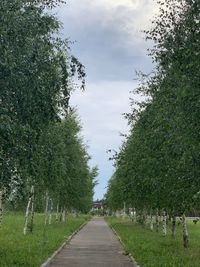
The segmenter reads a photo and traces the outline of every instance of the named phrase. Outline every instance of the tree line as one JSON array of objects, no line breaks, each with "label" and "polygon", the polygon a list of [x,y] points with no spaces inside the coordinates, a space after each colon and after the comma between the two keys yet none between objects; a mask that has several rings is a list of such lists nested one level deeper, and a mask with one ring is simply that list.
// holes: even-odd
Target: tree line
[{"label": "tree line", "polygon": [[[131,104],[132,112],[126,116],[131,127],[130,133],[124,141],[119,152],[114,157],[115,172],[109,183],[106,198],[108,207],[114,211],[123,208],[123,203],[134,209],[143,223],[149,215],[152,229],[153,215],[156,220],[156,228],[158,232],[158,215],[162,215],[163,225],[163,234],[166,235],[166,214],[172,221],[172,238],[175,237],[176,216],[182,216],[183,234],[183,245],[188,248],[189,242],[186,220],[186,214],[199,212],[200,194],[200,70],[200,2],[196,0],[160,0],[159,5],[159,13],[152,23],[151,29],[145,32],[146,38],[155,44],[149,52],[155,65],[154,71],[149,75],[140,74],[140,85],[134,92],[145,96],[145,101],[137,103],[132,99]],[[136,109],[134,105],[138,104]]]},{"label": "tree line", "polygon": [[97,171],[96,167],[91,169],[88,164],[90,157],[87,152],[87,147],[81,137],[81,126],[75,110],[69,106],[70,97],[75,87],[74,78],[80,81],[79,86],[82,91],[85,87],[85,68],[70,52],[70,41],[60,38],[61,23],[53,13],[54,8],[65,1],[53,0],[1,0],[0,5],[0,91],[1,117],[0,134],[0,220],[2,220],[3,203],[16,208],[26,210],[24,234],[33,230],[34,210],[41,211],[45,209],[46,213],[45,223],[51,220],[51,211],[57,209],[57,213],[66,214],[66,210],[73,210],[86,212],[90,210]]}]

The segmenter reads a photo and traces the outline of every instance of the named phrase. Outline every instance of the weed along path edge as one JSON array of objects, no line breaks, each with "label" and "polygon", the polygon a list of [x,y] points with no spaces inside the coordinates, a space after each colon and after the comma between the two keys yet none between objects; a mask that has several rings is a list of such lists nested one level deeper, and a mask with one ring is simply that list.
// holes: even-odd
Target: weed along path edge
[{"label": "weed along path edge", "polygon": [[71,240],[65,247],[45,266],[56,267],[69,267],[73,266],[88,267],[100,266],[109,267],[134,267],[136,266],[129,257],[123,254],[123,248],[121,244],[116,236],[102,217],[95,217],[84,226]]}]

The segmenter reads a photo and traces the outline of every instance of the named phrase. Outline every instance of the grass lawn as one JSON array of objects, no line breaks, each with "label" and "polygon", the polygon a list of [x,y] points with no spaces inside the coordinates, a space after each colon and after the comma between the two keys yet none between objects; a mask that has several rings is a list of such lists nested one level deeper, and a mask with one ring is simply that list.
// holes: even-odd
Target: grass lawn
[{"label": "grass lawn", "polygon": [[40,214],[35,214],[35,222],[33,235],[29,233],[26,237],[23,234],[24,214],[8,214],[4,216],[2,225],[0,228],[0,267],[37,267],[41,265],[63,242],[66,238],[82,225],[85,221],[89,219],[89,216],[81,216],[77,218],[69,217],[67,223],[55,223],[55,222],[48,226],[44,227],[44,215]]},{"label": "grass lawn", "polygon": [[167,237],[162,237],[162,232],[160,229],[160,233],[152,232],[150,230],[146,229],[139,225],[134,224],[126,219],[120,219],[109,217],[105,219],[112,225],[112,226],[117,232],[121,238],[125,246],[125,251],[132,254],[132,255],[140,266],[149,267],[200,267],[200,222],[195,225],[192,222],[188,224],[190,242],[189,249],[184,249],[182,243],[182,229],[181,225],[177,227],[177,232],[175,240],[171,240],[169,229]]}]

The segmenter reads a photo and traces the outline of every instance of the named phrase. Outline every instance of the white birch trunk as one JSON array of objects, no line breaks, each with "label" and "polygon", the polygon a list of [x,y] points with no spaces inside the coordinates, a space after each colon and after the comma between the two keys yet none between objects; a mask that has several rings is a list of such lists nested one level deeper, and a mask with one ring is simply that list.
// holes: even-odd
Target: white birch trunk
[{"label": "white birch trunk", "polygon": [[185,214],[182,215],[182,220],[183,234],[183,244],[184,248],[188,248],[189,246],[189,239],[186,220]]},{"label": "white birch trunk", "polygon": [[163,235],[165,237],[167,232],[166,221],[166,212],[165,211],[163,212],[162,221]]},{"label": "white birch trunk", "polygon": [[3,214],[3,192],[4,191],[0,190],[0,226],[2,224]]},{"label": "white birch trunk", "polygon": [[48,208],[49,204],[48,206],[49,202],[48,190],[46,190],[46,199],[45,212],[45,225],[47,225],[48,219]]},{"label": "white birch trunk", "polygon": [[48,200],[50,201],[50,207],[49,220],[49,226],[52,222],[52,213],[53,207],[53,203],[52,199]]},{"label": "white birch trunk", "polygon": [[35,199],[34,190],[34,186],[32,186],[32,190],[31,195],[32,193],[31,202],[31,214],[30,227],[30,231],[32,234],[33,230],[34,218],[34,206],[35,202],[34,204]]},{"label": "white birch trunk", "polygon": [[126,203],[124,202],[123,217],[125,220],[126,214]]},{"label": "white birch trunk", "polygon": [[29,198],[26,210],[25,218],[24,231],[24,235],[28,234],[27,233],[28,225],[29,212],[32,198],[32,193],[34,189],[33,185],[31,188],[31,192]]},{"label": "white birch trunk", "polygon": [[153,217],[151,213],[150,224],[150,230],[153,231],[154,229],[153,221]]},{"label": "white birch trunk", "polygon": [[159,219],[158,208],[156,211],[156,232],[160,231],[159,230]]},{"label": "white birch trunk", "polygon": [[143,210],[142,213],[142,225],[145,226],[147,221],[147,217],[146,210]]},{"label": "white birch trunk", "polygon": [[133,214],[133,222],[137,222],[137,216],[136,209],[134,209]]},{"label": "white birch trunk", "polygon": [[66,208],[64,206],[62,217],[62,220],[65,224],[66,222]]},{"label": "white birch trunk", "polygon": [[174,214],[172,217],[171,233],[172,240],[173,239],[175,239],[176,227],[176,217]]}]

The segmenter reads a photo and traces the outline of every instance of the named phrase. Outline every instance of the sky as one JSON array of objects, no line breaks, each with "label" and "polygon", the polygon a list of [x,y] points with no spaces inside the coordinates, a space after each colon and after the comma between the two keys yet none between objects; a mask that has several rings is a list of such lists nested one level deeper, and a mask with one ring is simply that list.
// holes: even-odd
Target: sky
[{"label": "sky", "polygon": [[[141,71],[145,73],[150,73],[153,67],[151,60],[147,55],[147,49],[151,45],[145,41],[145,37],[142,31],[151,27],[151,20],[157,12],[157,4],[152,0],[68,0],[66,5],[61,6],[58,10],[57,14],[63,24],[63,28],[62,33],[64,38],[68,38],[72,42],[71,49],[72,54],[78,57],[81,63],[85,65],[87,75],[85,92],[76,91],[72,96],[71,101],[71,105],[77,108],[83,127],[82,135],[89,148],[88,151],[92,158],[89,165],[93,166],[98,165],[99,170],[98,181],[98,185],[95,189],[94,199],[102,199],[105,193],[108,181],[114,172],[113,163],[107,159],[111,156],[107,152],[108,149],[113,149],[119,151],[123,138],[120,134],[128,133],[128,126],[123,114],[130,111],[130,96],[133,97],[130,93],[133,89],[137,87],[136,75],[136,71]],[[135,95],[134,98],[138,100],[141,98]]]}]

